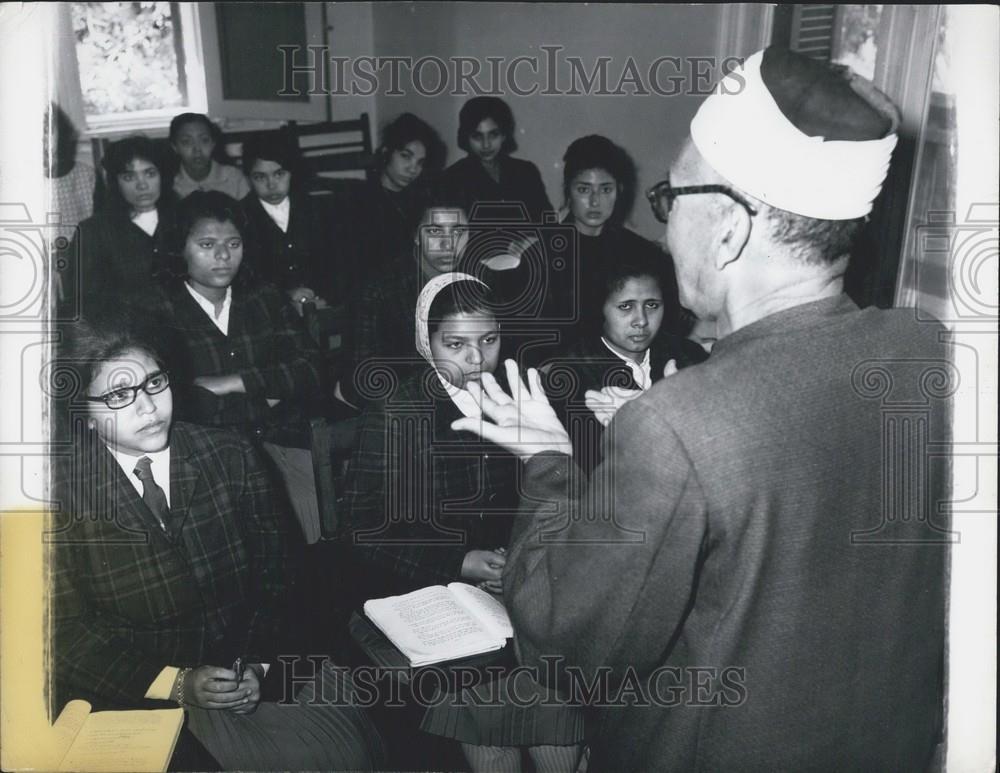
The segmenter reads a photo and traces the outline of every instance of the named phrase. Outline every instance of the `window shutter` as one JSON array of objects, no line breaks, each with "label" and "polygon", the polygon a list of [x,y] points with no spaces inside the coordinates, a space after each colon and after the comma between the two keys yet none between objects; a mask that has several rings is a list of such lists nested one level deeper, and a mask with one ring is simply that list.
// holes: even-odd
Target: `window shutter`
[{"label": "window shutter", "polygon": [[789,47],[793,50],[816,59],[829,61],[832,54],[837,17],[836,6],[832,4],[809,5],[797,4],[793,6],[791,24]]}]

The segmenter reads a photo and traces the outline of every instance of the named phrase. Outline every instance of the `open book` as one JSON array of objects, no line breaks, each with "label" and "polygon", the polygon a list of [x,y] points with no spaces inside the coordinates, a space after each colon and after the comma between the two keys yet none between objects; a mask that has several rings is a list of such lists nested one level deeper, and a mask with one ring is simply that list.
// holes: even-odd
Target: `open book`
[{"label": "open book", "polygon": [[457,659],[500,649],[513,634],[511,623],[503,604],[489,593],[464,583],[452,583],[447,586],[431,586],[408,594],[367,601],[364,605],[365,614],[407,658],[413,667]]},{"label": "open book", "polygon": [[67,703],[52,727],[52,735],[45,749],[50,762],[43,769],[63,771],[80,771],[98,773],[161,773],[167,770],[184,720],[183,709],[105,711],[92,713],[90,704],[81,700],[74,700]]}]

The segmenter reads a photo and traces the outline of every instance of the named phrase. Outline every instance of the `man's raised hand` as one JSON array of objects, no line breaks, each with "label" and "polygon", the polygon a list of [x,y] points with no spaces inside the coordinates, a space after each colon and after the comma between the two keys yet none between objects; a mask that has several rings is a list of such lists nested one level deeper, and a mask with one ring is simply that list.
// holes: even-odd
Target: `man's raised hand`
[{"label": "man's raised hand", "polygon": [[485,418],[466,417],[453,422],[451,428],[457,431],[470,431],[494,443],[523,458],[548,450],[571,454],[571,446],[568,434],[549,404],[536,369],[532,368],[527,371],[528,385],[522,381],[515,362],[509,359],[504,362],[511,394],[505,393],[490,374],[482,374],[482,388],[473,381],[466,387],[482,408]]}]

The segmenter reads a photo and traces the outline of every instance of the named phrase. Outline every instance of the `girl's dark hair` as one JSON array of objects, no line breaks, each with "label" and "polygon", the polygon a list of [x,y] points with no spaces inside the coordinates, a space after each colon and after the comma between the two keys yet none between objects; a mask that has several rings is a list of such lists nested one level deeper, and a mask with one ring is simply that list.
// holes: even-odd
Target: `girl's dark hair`
[{"label": "girl's dark hair", "polygon": [[400,115],[384,127],[381,134],[381,142],[377,152],[381,168],[387,165],[392,152],[402,149],[412,141],[419,141],[424,145],[426,156],[424,163],[424,171],[432,173],[437,172],[443,167],[446,151],[445,145],[437,133],[431,126],[415,115],[407,112]]},{"label": "girl's dark hair", "polygon": [[189,123],[202,123],[209,131],[213,139],[217,142],[221,140],[221,132],[218,128],[206,115],[192,112],[187,112],[176,115],[172,119],[169,126],[169,140],[172,144],[177,140],[177,136],[182,127]]},{"label": "girl's dark hair", "polygon": [[142,135],[135,135],[110,144],[101,160],[107,182],[107,191],[105,207],[108,211],[128,213],[130,207],[122,195],[117,180],[118,176],[126,171],[129,164],[136,160],[143,160],[156,167],[160,175],[160,194],[157,204],[157,209],[161,209],[164,204],[172,203],[174,199],[172,184],[175,168],[160,144]]},{"label": "girl's dark hair", "polygon": [[628,279],[648,276],[655,280],[660,288],[664,305],[664,318],[663,329],[670,327],[670,321],[676,312],[677,305],[670,293],[672,284],[667,273],[670,268],[665,255],[662,260],[658,260],[647,254],[629,254],[603,266],[585,302],[583,313],[585,322],[592,332],[599,333],[603,325],[603,307],[610,295],[623,287]]},{"label": "girl's dark hair", "polygon": [[50,149],[51,161],[45,160],[49,165],[49,178],[57,178],[69,174],[75,166],[79,133],[69,116],[55,103],[51,102],[46,115],[44,131],[49,132],[51,126],[50,136],[56,139],[54,146],[50,142]]},{"label": "girl's dark hair", "polygon": [[70,378],[79,396],[85,393],[103,363],[119,358],[128,351],[135,350],[146,353],[162,368],[166,368],[166,353],[168,347],[158,325],[150,317],[148,311],[126,303],[105,307],[91,312],[77,323],[66,328],[68,338],[62,347],[58,373],[53,373],[53,378],[60,377],[63,384]]},{"label": "girl's dark hair", "polygon": [[[176,217],[167,237],[167,246],[170,256],[169,273],[176,277],[187,276],[187,267],[184,255],[187,239],[196,224],[202,220],[232,223],[245,241],[248,234],[248,221],[242,208],[236,200],[226,194],[216,191],[198,191],[188,194],[177,206]],[[238,282],[247,274],[245,265],[240,268],[235,281]]]},{"label": "girl's dark hair", "polygon": [[295,190],[301,182],[301,154],[297,145],[291,137],[271,132],[253,137],[243,143],[242,158],[243,171],[249,180],[254,163],[259,160],[271,161],[276,163],[292,174],[292,186]]},{"label": "girl's dark hair", "polygon": [[505,138],[500,153],[509,154],[515,152],[518,147],[515,137],[515,121],[511,109],[505,101],[496,97],[482,96],[470,99],[461,108],[459,116],[459,126],[457,134],[457,144],[463,151],[470,152],[469,141],[469,136],[482,121],[489,118],[494,121]]},{"label": "girl's dark hair", "polygon": [[484,314],[495,316],[498,303],[493,293],[480,282],[469,280],[462,280],[450,284],[436,295],[428,311],[428,335],[432,335],[444,321],[451,317],[461,314]]},{"label": "girl's dark hair", "polygon": [[220,128],[205,115],[187,111],[176,116],[171,121],[169,127],[169,141],[172,145],[176,140],[181,128],[188,123],[201,123],[208,129],[214,144],[212,158],[219,163],[234,165],[234,161],[225,151],[223,134]]},{"label": "girl's dark hair", "polygon": [[582,172],[592,169],[601,169],[611,175],[619,185],[619,193],[611,220],[619,223],[624,220],[634,201],[637,174],[635,164],[625,150],[607,138],[600,135],[590,135],[575,140],[567,149],[563,157],[563,191],[565,200],[568,204],[570,187],[575,177]]}]

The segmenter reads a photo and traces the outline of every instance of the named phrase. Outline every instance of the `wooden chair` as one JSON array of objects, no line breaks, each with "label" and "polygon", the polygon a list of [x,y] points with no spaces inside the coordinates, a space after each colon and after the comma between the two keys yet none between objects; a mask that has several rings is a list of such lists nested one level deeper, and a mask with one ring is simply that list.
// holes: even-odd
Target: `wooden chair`
[{"label": "wooden chair", "polygon": [[223,146],[227,156],[233,161],[242,166],[243,146],[249,140],[270,135],[276,135],[280,138],[292,139],[287,124],[274,129],[269,129],[227,132],[223,133]]},{"label": "wooden chair", "polygon": [[[346,470],[346,465],[355,444],[358,419],[346,405],[342,406],[331,396],[325,411],[310,420],[310,439],[317,493],[322,539],[339,540],[348,525],[339,515],[337,506],[338,492]],[[338,306],[317,309],[314,303],[305,303],[303,307],[303,317],[307,331],[322,351],[324,359],[323,366],[326,373],[335,378],[343,345],[343,334],[347,319],[346,307]]]},{"label": "wooden chair", "polygon": [[367,113],[362,113],[358,119],[307,124],[300,124],[294,121],[289,122],[288,130],[295,139],[308,169],[315,175],[331,177],[338,173],[362,170],[370,181],[377,174],[371,134],[370,120]]}]

